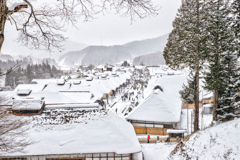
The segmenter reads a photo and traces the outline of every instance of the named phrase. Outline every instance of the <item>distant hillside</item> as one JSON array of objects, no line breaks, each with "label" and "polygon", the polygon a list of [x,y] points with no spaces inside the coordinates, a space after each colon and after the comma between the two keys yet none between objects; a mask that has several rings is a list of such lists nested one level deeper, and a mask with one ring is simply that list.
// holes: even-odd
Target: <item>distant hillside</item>
[{"label": "distant hillside", "polygon": [[167,39],[169,34],[165,34],[165,35],[160,36],[156,38],[143,40],[141,41],[136,41],[128,43],[124,45],[131,54],[134,57],[147,54],[150,53],[155,53],[161,51],[163,51],[165,46],[167,42]]},{"label": "distant hillside", "polygon": [[50,57],[55,59],[55,60],[59,59],[60,56],[67,52],[72,51],[81,50],[88,46],[88,45],[67,40],[63,45],[64,45],[64,50],[61,52],[55,49],[56,50],[52,50],[54,51],[50,53],[44,50],[32,50],[26,47],[14,44],[16,43],[14,42],[13,41],[14,45],[11,43],[4,43],[2,50],[2,53],[11,55],[14,57],[19,55],[28,56],[30,55],[39,58],[45,58]]},{"label": "distant hillside", "polygon": [[154,53],[158,52],[163,51],[164,48],[167,41],[168,35],[167,33],[166,35],[160,36],[156,38],[139,41],[136,41],[128,43],[123,45],[107,46],[90,46],[85,48],[85,49],[78,51],[72,51],[65,54],[60,57],[59,60],[60,64],[72,65],[75,64],[85,64],[87,65],[91,64],[96,65],[108,63],[111,64],[117,63],[121,61],[128,60],[132,60],[134,57],[144,55],[150,53]]},{"label": "distant hillside", "polygon": [[134,58],[133,63],[133,65],[140,65],[138,64],[143,63],[145,65],[164,65],[165,63],[164,56],[163,58],[163,53],[161,52],[156,52],[158,53],[154,53],[140,56]]},{"label": "distant hillside", "polygon": [[0,53],[0,60],[3,61],[13,60],[14,58],[10,55]]},{"label": "distant hillside", "polygon": [[16,60],[23,60],[24,62],[25,63],[20,66],[23,68],[25,68],[27,65],[28,64],[32,65],[37,64],[42,64],[42,62],[46,62],[44,63],[48,62],[49,65],[52,66],[54,65],[56,68],[59,68],[58,63],[54,60],[56,59],[50,58],[46,58],[40,59],[42,58],[36,58],[32,56],[24,56],[20,55],[13,58]]}]

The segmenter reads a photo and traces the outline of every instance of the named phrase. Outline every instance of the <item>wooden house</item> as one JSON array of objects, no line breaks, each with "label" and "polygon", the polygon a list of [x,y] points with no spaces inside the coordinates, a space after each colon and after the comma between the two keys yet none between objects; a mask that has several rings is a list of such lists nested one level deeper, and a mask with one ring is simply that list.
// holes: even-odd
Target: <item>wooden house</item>
[{"label": "wooden house", "polygon": [[[177,124],[180,120],[181,110],[181,99],[179,95],[179,90],[181,90],[182,83],[186,81],[186,76],[166,76],[154,80],[148,87],[145,92],[152,88],[151,94],[143,96],[147,98],[137,106],[126,118],[134,127],[136,134],[143,134],[164,135],[168,135],[167,129],[177,129]],[[156,87],[158,85],[163,88],[163,91]],[[156,90],[152,90],[155,88],[157,88]]]},{"label": "wooden house", "polygon": [[[188,109],[186,108],[190,109],[194,109],[195,108],[195,104],[192,104],[182,103],[182,109]],[[202,108],[203,107],[202,103],[199,103],[199,108]]]}]

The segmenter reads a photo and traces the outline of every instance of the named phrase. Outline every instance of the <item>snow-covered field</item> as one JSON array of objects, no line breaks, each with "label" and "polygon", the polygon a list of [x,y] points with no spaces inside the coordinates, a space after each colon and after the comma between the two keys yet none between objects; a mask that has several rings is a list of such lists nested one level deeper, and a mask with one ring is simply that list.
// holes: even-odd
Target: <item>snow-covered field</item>
[{"label": "snow-covered field", "polygon": [[236,120],[231,121],[214,126],[198,132],[190,137],[190,138],[185,144],[182,151],[178,150],[178,152],[170,157],[168,158],[171,159],[178,159],[180,160],[189,158],[199,160],[216,160],[216,159],[220,160],[225,159],[230,160],[239,160],[240,158],[240,119],[236,119]]}]

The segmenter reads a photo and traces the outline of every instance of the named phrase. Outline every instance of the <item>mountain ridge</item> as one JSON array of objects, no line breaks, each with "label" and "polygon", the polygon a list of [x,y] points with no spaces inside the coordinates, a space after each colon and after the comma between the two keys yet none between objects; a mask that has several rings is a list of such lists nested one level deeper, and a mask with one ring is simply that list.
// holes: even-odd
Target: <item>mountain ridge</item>
[{"label": "mountain ridge", "polygon": [[72,64],[79,65],[83,64],[86,65],[91,65],[89,64],[98,65],[107,63],[112,64],[117,63],[124,60],[129,59],[133,60],[133,58],[139,56],[151,53],[155,53],[158,52],[163,51],[164,48],[167,41],[168,35],[169,34],[165,34],[165,35],[150,39],[141,40],[130,42],[127,43],[122,45],[104,46],[99,46],[95,45],[89,46],[81,50],[68,52],[63,55],[59,58],[59,62],[62,64],[69,65],[74,65]]}]

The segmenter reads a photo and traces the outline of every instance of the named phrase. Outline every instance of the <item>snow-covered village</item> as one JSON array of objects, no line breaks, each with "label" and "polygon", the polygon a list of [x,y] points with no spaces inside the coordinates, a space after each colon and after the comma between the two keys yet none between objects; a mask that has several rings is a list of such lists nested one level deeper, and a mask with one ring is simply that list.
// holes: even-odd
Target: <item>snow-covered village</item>
[{"label": "snow-covered village", "polygon": [[240,0],[234,0],[104,0],[100,1],[84,0],[0,0],[0,151],[0,160],[224,160],[240,160]]}]

